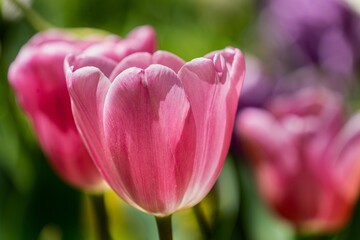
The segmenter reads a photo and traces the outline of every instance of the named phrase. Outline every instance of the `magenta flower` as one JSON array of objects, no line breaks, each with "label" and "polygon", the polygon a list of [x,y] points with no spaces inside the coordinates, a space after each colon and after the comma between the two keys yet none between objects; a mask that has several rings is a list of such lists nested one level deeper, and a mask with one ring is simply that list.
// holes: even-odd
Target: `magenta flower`
[{"label": "magenta flower", "polygon": [[63,69],[63,63],[66,55],[83,51],[95,54],[101,53],[118,60],[131,53],[138,51],[154,52],[155,45],[154,31],[149,27],[141,27],[133,31],[124,41],[116,36],[102,37],[94,37],[86,39],[78,39],[73,36],[61,31],[50,31],[37,34],[23,47],[15,60],[9,68],[9,80],[16,93],[17,100],[30,119],[40,143],[54,168],[64,180],[77,187],[95,190],[101,186],[103,181],[80,138],[74,122],[71,110],[70,98],[67,89],[65,75]]},{"label": "magenta flower", "polygon": [[75,120],[84,140],[104,178],[117,194],[134,207],[158,216],[168,215],[178,210],[194,206],[210,191],[220,172],[228,151],[240,91],[244,76],[244,60],[241,52],[234,48],[227,48],[186,63],[178,57],[168,52],[158,51],[153,54],[143,53],[135,53],[125,58],[115,66],[100,58],[83,55],[72,56],[66,59],[67,82],[72,103]]},{"label": "magenta flower", "polygon": [[332,231],[340,228],[346,224],[359,193],[360,175],[360,113],[350,119],[348,123],[344,124],[342,103],[339,97],[323,89],[305,89],[293,95],[287,96],[279,96],[270,103],[267,110],[248,108],[239,114],[235,131],[246,146],[254,167],[257,181],[260,191],[266,202],[270,205],[281,215],[292,222],[301,231]]}]

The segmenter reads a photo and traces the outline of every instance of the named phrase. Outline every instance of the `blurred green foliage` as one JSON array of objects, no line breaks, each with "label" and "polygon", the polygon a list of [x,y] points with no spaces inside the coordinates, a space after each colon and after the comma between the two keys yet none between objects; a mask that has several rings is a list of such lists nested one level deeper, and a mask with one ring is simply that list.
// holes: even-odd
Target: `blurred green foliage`
[{"label": "blurred green foliage", "polygon": [[[17,105],[7,80],[7,70],[20,48],[35,34],[35,30],[23,19],[7,20],[1,17],[0,28],[0,183],[0,239],[8,240],[49,239],[88,239],[92,237],[85,232],[91,232],[91,223],[87,220],[92,217],[88,202],[81,192],[68,186],[59,179],[51,169],[39,147],[26,119]],[[134,0],[60,0],[56,1],[34,0],[32,7],[47,20],[58,27],[90,27],[103,29],[122,36],[138,25],[150,24],[157,30],[159,48],[173,52],[186,60],[201,56],[211,51],[230,45],[241,48],[244,52],[255,53],[259,51],[254,23],[258,17],[257,1],[247,0]],[[220,208],[219,223],[214,239],[285,240],[293,238],[293,231],[289,225],[279,220],[267,210],[258,198],[250,171],[245,164],[228,159],[218,183]],[[156,239],[157,235],[154,218],[129,207],[110,192],[105,198],[109,210],[112,234],[118,239]],[[191,211],[187,211],[176,213],[174,222],[176,239],[200,239],[199,230]],[[360,222],[360,208],[358,205],[352,221],[342,234],[323,238],[346,239],[355,240],[360,234],[358,226]]]}]

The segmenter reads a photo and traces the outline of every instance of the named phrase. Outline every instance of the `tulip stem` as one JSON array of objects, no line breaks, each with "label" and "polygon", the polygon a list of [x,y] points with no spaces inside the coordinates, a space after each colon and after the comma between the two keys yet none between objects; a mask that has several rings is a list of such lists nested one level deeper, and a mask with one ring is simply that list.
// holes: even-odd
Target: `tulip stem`
[{"label": "tulip stem", "polygon": [[100,195],[92,194],[91,193],[90,197],[93,208],[94,209],[95,219],[97,227],[97,233],[98,237],[95,239],[104,240],[110,240],[111,238],[109,231],[108,224],[108,218],[105,206],[104,198],[104,194],[98,194]]},{"label": "tulip stem", "polygon": [[45,20],[36,12],[29,7],[25,5],[21,2],[18,0],[10,0],[10,2],[14,4],[24,15],[33,28],[38,31],[43,31],[50,28],[54,28],[54,26]]},{"label": "tulip stem", "polygon": [[212,232],[208,222],[207,221],[204,213],[199,203],[193,207],[193,209],[194,213],[200,229],[202,232],[206,240],[207,239],[211,239]]},{"label": "tulip stem", "polygon": [[159,240],[172,240],[172,218],[171,220],[172,215],[168,215],[170,216],[162,217],[154,217],[156,218],[157,228],[158,228]]},{"label": "tulip stem", "polygon": [[[238,198],[239,196],[237,215],[236,213],[235,227],[233,231],[232,235],[236,235],[240,236],[240,238],[245,240],[250,239],[247,229],[249,228],[245,213],[247,212],[247,208],[249,204],[248,199],[244,197],[245,193],[250,191],[246,189],[248,186],[244,179],[249,179],[248,173],[250,172],[246,164],[245,159],[243,155],[238,156],[232,155],[231,159],[231,163],[234,170],[235,178],[238,184]],[[242,173],[243,168],[246,170]]]}]

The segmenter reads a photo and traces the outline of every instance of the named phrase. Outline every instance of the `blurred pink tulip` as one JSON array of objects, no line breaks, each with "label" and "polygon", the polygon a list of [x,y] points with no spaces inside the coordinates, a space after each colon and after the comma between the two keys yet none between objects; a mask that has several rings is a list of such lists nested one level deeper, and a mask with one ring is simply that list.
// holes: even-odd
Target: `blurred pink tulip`
[{"label": "blurred pink tulip", "polygon": [[89,54],[101,52],[115,60],[119,60],[131,53],[138,51],[154,52],[155,38],[153,29],[146,26],[135,29],[126,39],[121,39],[115,36],[100,37],[96,36],[85,39],[78,39],[64,32],[54,30],[37,34],[22,48],[9,70],[9,80],[16,93],[17,100],[30,119],[42,147],[54,168],[63,179],[74,186],[91,190],[96,190],[102,187],[104,182],[80,138],[74,122],[71,110],[70,98],[68,93],[64,71],[64,58],[70,53],[85,51]]},{"label": "blurred pink tulip", "polygon": [[244,59],[241,52],[234,48],[227,48],[186,63],[178,57],[168,52],[158,51],[153,54],[143,53],[135,53],[125,58],[115,66],[104,59],[85,55],[76,55],[67,58],[65,66],[75,121],[89,150],[102,174],[114,191],[129,204],[143,211],[159,216],[165,216],[181,209],[192,207],[203,199],[213,186],[221,170],[228,151],[239,96],[244,76]]},{"label": "blurred pink tulip", "polygon": [[339,96],[324,89],[304,89],[293,95],[278,97],[269,104],[267,110],[249,108],[240,113],[236,122],[235,132],[242,140],[245,145],[254,166],[256,177],[261,193],[266,201],[281,215],[292,222],[301,231],[325,232],[337,230],[346,224],[352,209],[358,197],[360,184],[360,114],[355,115],[345,125],[343,119],[343,107]]}]

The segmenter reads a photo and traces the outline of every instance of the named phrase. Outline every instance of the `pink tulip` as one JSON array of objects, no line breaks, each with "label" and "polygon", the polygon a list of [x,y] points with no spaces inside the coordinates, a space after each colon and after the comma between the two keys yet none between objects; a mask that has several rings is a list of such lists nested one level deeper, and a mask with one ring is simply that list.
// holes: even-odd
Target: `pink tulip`
[{"label": "pink tulip", "polygon": [[244,76],[244,60],[241,52],[233,47],[212,53],[203,58],[198,58],[186,63],[178,57],[168,52],[158,51],[153,54],[143,53],[135,53],[125,58],[114,67],[101,59],[82,55],[68,57],[65,64],[67,79],[75,120],[84,140],[104,178],[117,194],[129,204],[143,211],[159,216],[165,216],[184,208],[189,208],[200,202],[211,189],[221,170],[228,151],[240,91]]},{"label": "pink tulip", "polygon": [[129,34],[129,37],[123,40],[115,36],[101,37],[94,37],[86,39],[78,39],[64,32],[53,30],[35,35],[21,50],[16,59],[10,67],[9,72],[10,83],[14,89],[19,103],[30,119],[42,147],[54,168],[64,180],[77,187],[95,190],[103,185],[103,179],[96,168],[80,138],[73,119],[63,66],[64,58],[70,53],[76,53],[81,51],[101,53],[114,58],[108,62],[114,62],[133,52],[140,51],[154,52],[155,42],[154,31],[149,27],[140,27]]},{"label": "pink tulip", "polygon": [[275,99],[271,102],[266,110],[250,108],[245,110],[239,114],[236,124],[236,134],[243,140],[253,164],[257,181],[260,191],[266,202],[270,205],[281,215],[293,223],[300,231],[334,231],[345,225],[359,194],[360,180],[360,113],[351,118],[348,123],[344,124],[342,102],[338,96],[323,89],[305,89],[291,96],[282,96]]}]

